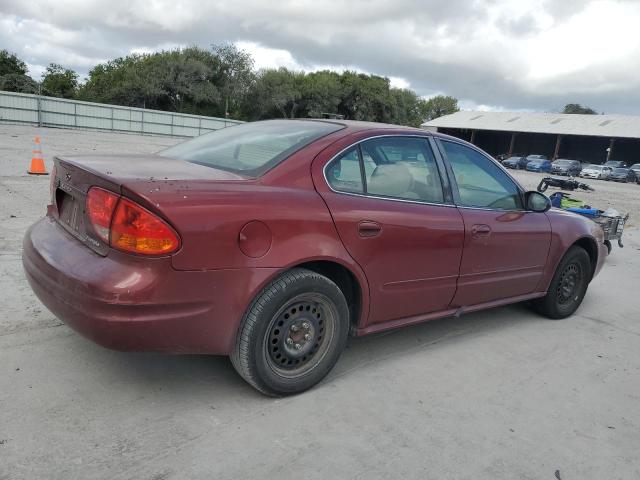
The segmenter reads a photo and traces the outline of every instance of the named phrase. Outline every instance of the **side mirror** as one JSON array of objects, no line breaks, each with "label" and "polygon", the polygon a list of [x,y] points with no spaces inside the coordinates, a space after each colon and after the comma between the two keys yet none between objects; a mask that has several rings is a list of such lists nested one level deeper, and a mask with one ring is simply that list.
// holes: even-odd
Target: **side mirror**
[{"label": "side mirror", "polygon": [[526,209],[530,211],[536,212],[543,213],[547,211],[552,207],[551,202],[549,198],[543,194],[537,191],[529,191],[525,193],[525,199]]}]

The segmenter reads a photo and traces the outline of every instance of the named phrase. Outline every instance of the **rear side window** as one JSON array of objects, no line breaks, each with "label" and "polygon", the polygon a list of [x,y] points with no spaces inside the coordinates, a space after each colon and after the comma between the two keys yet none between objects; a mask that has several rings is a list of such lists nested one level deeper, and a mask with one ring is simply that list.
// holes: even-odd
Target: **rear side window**
[{"label": "rear side window", "polygon": [[203,135],[160,152],[161,156],[175,158],[202,165],[229,171],[254,178],[258,177],[303,147],[324,136],[344,128],[343,125],[327,122],[296,120],[270,120],[272,121],[252,122],[225,128]]},{"label": "rear side window", "polygon": [[516,184],[493,162],[475,150],[460,144],[446,141],[441,141],[448,161],[453,171],[459,193],[461,205],[465,206],[496,209],[515,210],[522,208],[520,193]]},{"label": "rear side window", "polygon": [[415,137],[381,137],[365,141],[351,148],[330,163],[326,170],[327,180],[334,190],[382,197],[421,201],[432,203],[442,203],[444,199],[442,185],[434,155],[426,139]]},{"label": "rear side window", "polygon": [[330,163],[326,170],[327,180],[334,190],[352,193],[364,193],[364,187],[363,178],[361,172],[358,146],[354,146]]}]

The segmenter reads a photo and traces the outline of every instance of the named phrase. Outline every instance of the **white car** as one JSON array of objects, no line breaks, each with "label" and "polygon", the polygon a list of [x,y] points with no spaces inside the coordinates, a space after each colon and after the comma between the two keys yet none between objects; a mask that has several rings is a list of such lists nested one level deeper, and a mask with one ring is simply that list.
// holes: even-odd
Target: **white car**
[{"label": "white car", "polygon": [[587,178],[604,179],[608,179],[612,171],[611,167],[600,165],[589,165],[584,167],[580,173],[580,177]]}]

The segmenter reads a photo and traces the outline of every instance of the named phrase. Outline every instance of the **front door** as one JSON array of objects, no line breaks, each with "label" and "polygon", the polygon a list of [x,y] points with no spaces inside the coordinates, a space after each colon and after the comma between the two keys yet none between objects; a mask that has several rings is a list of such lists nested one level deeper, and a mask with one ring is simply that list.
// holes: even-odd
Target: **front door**
[{"label": "front door", "polygon": [[515,183],[495,162],[476,150],[456,142],[448,141],[439,141],[454,181],[454,195],[465,225],[465,240],[457,292],[451,305],[461,307],[528,294],[534,292],[546,264],[551,238],[550,222],[545,214],[523,210],[521,192]]},{"label": "front door", "polygon": [[[418,136],[385,136],[361,142],[344,151],[328,164],[324,170],[325,177],[314,167],[314,180],[319,191],[331,211],[338,232],[347,250],[363,269],[368,279],[370,291],[370,314],[367,324],[373,324],[447,309],[455,293],[464,236],[464,228],[461,214],[445,195],[439,168],[427,138]],[[328,154],[323,159],[317,158],[323,166],[329,161]]]}]

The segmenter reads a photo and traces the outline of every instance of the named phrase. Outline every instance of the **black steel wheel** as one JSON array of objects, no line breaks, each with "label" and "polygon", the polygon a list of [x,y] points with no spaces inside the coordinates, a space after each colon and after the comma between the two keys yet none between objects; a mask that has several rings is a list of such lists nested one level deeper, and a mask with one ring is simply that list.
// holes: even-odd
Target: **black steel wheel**
[{"label": "black steel wheel", "polygon": [[572,246],[567,252],[558,266],[545,296],[532,302],[536,310],[547,317],[554,319],[566,318],[574,313],[580,305],[586,293],[592,274],[591,261],[587,252],[582,247]]},{"label": "black steel wheel", "polygon": [[561,273],[560,279],[556,288],[556,300],[559,305],[564,305],[575,300],[582,282],[582,279],[584,274],[579,263],[575,262],[567,265]]},{"label": "black steel wheel", "polygon": [[234,367],[247,382],[265,394],[276,396],[298,393],[310,388],[322,380],[335,364],[346,344],[349,326],[349,310],[344,295],[336,284],[326,277],[307,269],[294,269],[284,273],[265,287],[253,301],[240,326],[234,351],[231,356]]},{"label": "black steel wheel", "polygon": [[291,378],[302,375],[316,367],[323,359],[331,343],[335,330],[337,312],[330,299],[323,295],[315,293],[304,293],[292,299],[284,305],[271,320],[268,336],[265,336],[265,349],[268,353],[266,360],[269,366],[280,375]]}]

